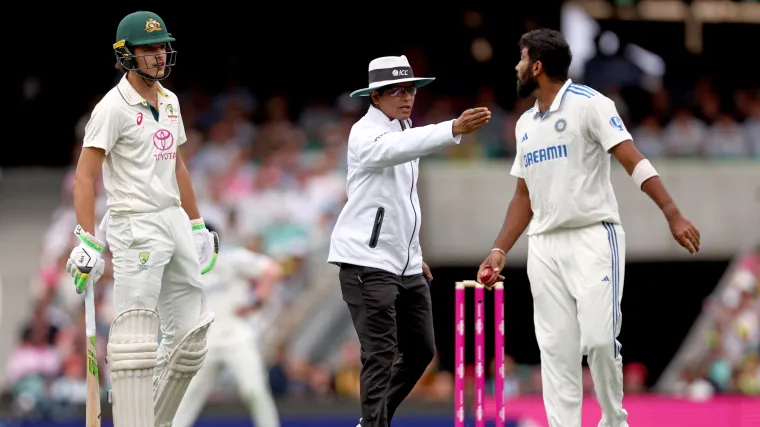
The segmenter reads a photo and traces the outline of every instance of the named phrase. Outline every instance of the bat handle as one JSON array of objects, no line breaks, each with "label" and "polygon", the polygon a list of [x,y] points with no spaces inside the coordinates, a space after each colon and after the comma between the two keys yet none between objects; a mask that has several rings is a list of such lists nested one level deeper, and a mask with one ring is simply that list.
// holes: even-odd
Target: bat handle
[{"label": "bat handle", "polygon": [[85,289],[85,324],[86,334],[89,336],[96,336],[95,317],[95,306],[93,285],[92,284]]}]

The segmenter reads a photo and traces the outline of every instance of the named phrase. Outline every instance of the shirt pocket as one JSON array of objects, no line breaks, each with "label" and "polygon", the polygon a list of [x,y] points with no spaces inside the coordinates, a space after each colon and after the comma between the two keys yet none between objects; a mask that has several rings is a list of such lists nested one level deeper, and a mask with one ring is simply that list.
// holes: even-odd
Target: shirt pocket
[{"label": "shirt pocket", "polygon": [[106,239],[111,250],[114,255],[131,247],[135,240],[131,221],[129,215],[111,215],[107,222],[106,229]]},{"label": "shirt pocket", "polygon": [[377,208],[374,219],[368,244],[369,248],[376,248],[379,241],[382,230],[383,224],[385,217],[385,208],[381,206]]}]

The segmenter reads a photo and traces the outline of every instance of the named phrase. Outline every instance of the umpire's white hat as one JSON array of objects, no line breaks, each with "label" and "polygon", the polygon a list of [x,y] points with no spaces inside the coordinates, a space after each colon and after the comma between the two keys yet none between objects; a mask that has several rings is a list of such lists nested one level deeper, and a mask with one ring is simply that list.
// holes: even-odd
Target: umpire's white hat
[{"label": "umpire's white hat", "polygon": [[350,94],[350,97],[367,96],[373,91],[382,87],[404,82],[414,82],[414,86],[421,87],[430,83],[436,78],[420,77],[414,77],[412,69],[405,55],[399,56],[391,56],[376,58],[369,63],[368,76],[369,74],[369,84],[367,88],[359,89]]}]

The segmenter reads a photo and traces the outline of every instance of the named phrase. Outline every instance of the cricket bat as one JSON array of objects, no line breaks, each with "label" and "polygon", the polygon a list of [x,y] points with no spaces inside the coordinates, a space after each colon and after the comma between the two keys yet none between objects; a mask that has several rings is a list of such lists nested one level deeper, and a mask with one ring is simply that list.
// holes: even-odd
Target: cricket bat
[{"label": "cricket bat", "polygon": [[101,403],[100,398],[98,364],[96,349],[95,306],[93,284],[90,284],[85,290],[85,315],[87,346],[86,403],[86,427],[101,427]]}]

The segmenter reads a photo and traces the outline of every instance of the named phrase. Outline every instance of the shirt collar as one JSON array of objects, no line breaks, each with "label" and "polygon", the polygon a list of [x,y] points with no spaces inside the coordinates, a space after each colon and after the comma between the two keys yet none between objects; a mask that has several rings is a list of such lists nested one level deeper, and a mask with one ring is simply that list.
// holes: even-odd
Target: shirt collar
[{"label": "shirt collar", "polygon": [[[144,106],[148,106],[148,104],[137,92],[127,79],[127,73],[125,73],[116,87],[125,101],[130,105],[144,104]],[[156,89],[159,94],[165,98],[169,98],[168,94],[159,82],[156,82]]]},{"label": "shirt collar", "polygon": [[398,126],[399,131],[409,127],[408,124],[401,124],[399,120],[395,119],[389,119],[380,109],[373,106],[369,106],[369,109],[366,115],[370,119],[376,122],[382,123],[394,128]]},{"label": "shirt collar", "polygon": [[567,80],[558,92],[554,100],[549,109],[546,113],[542,115],[539,108],[538,100],[537,99],[533,107],[534,111],[533,119],[539,118],[543,119],[549,116],[552,112],[556,112],[561,106],[561,104],[568,88],[572,83],[572,79],[567,79]]}]

